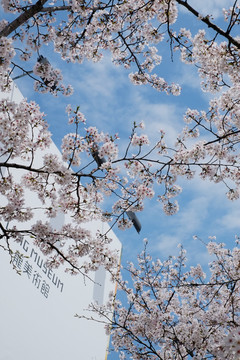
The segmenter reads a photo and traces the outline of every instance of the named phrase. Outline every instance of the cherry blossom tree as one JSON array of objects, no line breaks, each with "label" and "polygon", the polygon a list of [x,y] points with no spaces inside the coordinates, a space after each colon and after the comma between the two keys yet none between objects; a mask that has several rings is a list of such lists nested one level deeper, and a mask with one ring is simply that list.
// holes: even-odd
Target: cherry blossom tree
[{"label": "cherry blossom tree", "polygon": [[[51,266],[57,266],[62,262],[67,262],[73,272],[81,268],[84,273],[102,264],[110,268],[114,264],[115,255],[109,252],[107,234],[92,234],[85,230],[83,224],[94,219],[116,223],[124,230],[133,224],[127,213],[141,211],[144,206],[144,199],[156,197],[162,204],[166,214],[171,215],[178,211],[178,203],[174,198],[182,191],[177,182],[179,177],[193,178],[197,173],[201,178],[226,184],[228,197],[232,200],[239,198],[239,55],[240,41],[236,34],[239,21],[239,4],[233,0],[230,9],[223,9],[224,26],[220,26],[211,16],[203,16],[191,6],[188,1],[174,0],[144,1],[54,1],[40,0],[36,2],[4,0],[2,4],[7,17],[0,22],[0,83],[2,92],[8,92],[12,85],[11,75],[17,70],[33,79],[35,91],[48,92],[56,95],[60,92],[67,96],[72,94],[71,86],[64,86],[61,71],[53,68],[50,61],[44,57],[44,45],[50,45],[63,61],[81,63],[86,59],[95,62],[101,60],[105,52],[111,53],[113,62],[133,71],[129,76],[134,85],[148,84],[158,91],[177,96],[181,90],[177,83],[170,84],[153,72],[161,62],[161,48],[167,40],[170,45],[170,51],[179,53],[182,61],[197,68],[202,81],[202,90],[214,94],[207,110],[188,109],[184,117],[186,124],[174,147],[166,145],[164,131],[160,132],[158,141],[152,144],[144,132],[142,123],[134,125],[125,152],[118,152],[118,134],[106,134],[102,131],[86,125],[84,116],[78,109],[67,108],[70,123],[75,124],[76,131],[65,136],[62,143],[62,160],[47,152],[50,140],[46,119],[36,103],[24,101],[18,104],[6,99],[1,101],[1,163],[1,193],[5,200],[1,206],[1,246],[11,251],[11,239],[21,241],[24,236],[31,236],[35,242],[48,257]],[[46,222],[37,221],[28,226],[36,210],[25,206],[25,194],[28,189],[37,194],[48,217],[54,217],[59,209],[72,217],[73,223],[56,231]],[[199,29],[195,35],[188,28],[179,28],[178,23],[180,16],[178,12],[182,7],[199,21]],[[101,208],[101,201],[110,194],[113,199],[113,207],[105,211]],[[34,160],[38,150],[44,151],[41,165],[37,166]],[[82,268],[79,264],[79,257],[91,256]],[[20,179],[14,178],[12,169],[24,172]],[[96,243],[100,247],[96,253]]]},{"label": "cherry blossom tree", "polygon": [[144,251],[139,255],[137,265],[130,263],[127,270],[131,278],[129,283],[118,277],[118,282],[120,294],[116,300],[113,293],[108,304],[100,306],[92,304],[88,311],[93,312],[92,317],[80,316],[78,317],[93,320],[97,313],[101,316],[102,322],[106,324],[107,333],[112,334],[112,348],[119,353],[119,359],[163,360],[198,359],[204,360],[209,359],[238,360],[240,355],[240,301],[239,296],[240,276],[240,258],[239,239],[236,239],[236,245],[231,252],[223,243],[217,243],[214,238],[207,245],[208,252],[212,259],[207,270],[208,274],[204,272],[200,264],[191,267],[187,266],[186,252],[181,246],[178,257],[170,257],[164,261],[158,259],[154,260],[147,252],[146,239]]},{"label": "cherry blossom tree", "polygon": [[[232,0],[228,9],[223,9],[223,17],[218,21],[210,15],[202,15],[186,0],[115,0],[109,1],[91,0],[47,1],[2,0],[5,19],[0,20],[0,90],[7,94],[12,86],[11,76],[17,73],[31,77],[35,91],[70,96],[73,90],[71,85],[65,86],[60,70],[54,68],[44,54],[45,45],[49,45],[63,61],[81,63],[86,59],[95,62],[100,61],[106,52],[111,54],[113,63],[131,70],[129,78],[136,85],[149,85],[158,91],[177,96],[182,90],[177,83],[170,84],[156,73],[161,61],[161,49],[168,41],[172,57],[178,55],[186,65],[195,67],[199,73],[202,91],[212,94],[207,110],[188,109],[184,115],[185,126],[172,147],[166,144],[164,131],[160,131],[158,141],[152,144],[145,132],[143,123],[134,123],[126,149],[120,151],[118,145],[120,141],[118,134],[107,134],[97,128],[88,126],[84,116],[78,108],[66,107],[69,123],[75,125],[75,132],[65,135],[62,142],[62,158],[53,155],[49,149],[51,140],[45,116],[37,104],[26,100],[16,103],[7,98],[0,100],[0,193],[3,200],[0,206],[0,246],[12,255],[12,243],[29,236],[47,257],[49,266],[57,267],[62,263],[72,272],[85,274],[103,264],[111,273],[116,265],[116,254],[109,249],[110,238],[107,233],[93,234],[84,227],[84,223],[94,220],[106,221],[125,229],[134,224],[128,214],[143,211],[145,198],[157,198],[168,216],[178,212],[178,203],[174,198],[182,191],[177,181],[181,176],[190,179],[196,176],[226,185],[228,199],[237,200],[240,194],[239,142],[240,138],[239,69],[240,40],[238,34],[240,8],[237,0]],[[239,337],[239,240],[232,251],[212,241],[207,246],[209,253],[216,257],[210,264],[210,279],[206,280],[200,264],[185,271],[186,261],[185,252],[181,248],[178,259],[171,258],[164,262],[152,260],[145,250],[139,257],[138,267],[130,263],[129,269],[133,282],[130,286],[119,277],[118,282],[128,299],[129,307],[125,308],[120,301],[112,298],[106,307],[93,306],[93,310],[101,314],[113,336],[113,344],[123,360],[127,356],[132,359],[238,359],[240,350]],[[37,194],[47,218],[45,222],[33,217],[39,209],[28,207],[25,200],[27,191]],[[49,222],[60,211],[71,216],[71,224],[64,224],[61,229],[55,230]],[[195,33],[182,25],[180,8],[198,21],[198,29]],[[108,196],[112,196],[112,208],[103,210],[100,204]],[[36,163],[37,153],[42,155],[41,164]],[[114,318],[107,316],[114,305]]]}]

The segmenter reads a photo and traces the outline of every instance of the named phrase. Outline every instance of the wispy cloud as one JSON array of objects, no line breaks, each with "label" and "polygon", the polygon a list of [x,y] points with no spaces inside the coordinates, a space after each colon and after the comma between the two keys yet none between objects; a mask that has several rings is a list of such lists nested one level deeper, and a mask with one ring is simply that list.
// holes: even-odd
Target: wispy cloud
[{"label": "wispy cloud", "polygon": [[[212,15],[215,19],[219,18],[222,14],[222,8],[228,8],[230,5],[228,0],[210,0],[212,1],[206,0],[193,0],[189,1],[190,5],[203,15]],[[183,7],[180,7],[181,11],[185,12],[189,12],[187,10],[183,9]]]}]

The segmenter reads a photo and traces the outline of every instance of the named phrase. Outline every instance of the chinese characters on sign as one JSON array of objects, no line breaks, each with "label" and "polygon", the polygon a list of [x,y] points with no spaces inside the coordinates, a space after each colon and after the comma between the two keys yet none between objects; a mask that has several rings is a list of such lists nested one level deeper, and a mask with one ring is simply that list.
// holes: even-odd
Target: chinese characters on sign
[{"label": "chinese characters on sign", "polygon": [[[22,248],[26,254],[23,254],[18,251],[15,252],[13,259],[13,264],[17,271],[21,272],[23,275],[27,276],[32,283],[40,292],[47,299],[50,291],[50,284],[53,284],[61,293],[63,290],[63,283],[53,271],[52,269],[48,267],[41,256],[36,252],[34,248],[30,246],[29,242],[25,239],[20,243]],[[35,266],[32,265],[33,262]]]}]

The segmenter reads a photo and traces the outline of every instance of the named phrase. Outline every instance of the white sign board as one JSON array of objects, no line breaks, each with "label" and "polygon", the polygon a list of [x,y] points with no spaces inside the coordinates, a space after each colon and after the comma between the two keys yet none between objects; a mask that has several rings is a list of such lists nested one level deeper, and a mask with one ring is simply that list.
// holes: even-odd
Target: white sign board
[{"label": "white sign board", "polygon": [[[14,266],[22,272],[19,276],[9,263],[9,256],[7,252],[1,251],[0,256],[0,282],[1,286],[0,307],[0,335],[1,343],[0,360],[33,360],[51,359],[64,360],[68,359],[101,360],[105,359],[108,342],[108,338],[105,333],[103,324],[73,317],[76,313],[89,315],[86,309],[92,301],[104,302],[109,292],[114,290],[114,284],[111,283],[105,270],[101,268],[95,273],[94,282],[80,276],[72,276],[65,273],[63,269],[50,269],[46,267],[43,255],[26,240],[15,247],[20,251],[14,255]],[[114,245],[119,247],[119,242]]]}]

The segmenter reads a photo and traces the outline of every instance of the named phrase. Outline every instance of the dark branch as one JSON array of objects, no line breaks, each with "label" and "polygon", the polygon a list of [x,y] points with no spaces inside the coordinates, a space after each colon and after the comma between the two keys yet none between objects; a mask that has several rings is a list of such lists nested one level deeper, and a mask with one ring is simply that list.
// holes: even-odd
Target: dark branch
[{"label": "dark branch", "polygon": [[197,11],[190,5],[188,3],[186,0],[176,0],[177,3],[185,7],[190,12],[209,27],[228,40],[230,44],[232,44],[238,48],[239,50],[240,48],[240,43],[235,39],[226,31],[225,31],[210,21],[209,16],[202,17],[200,13]]},{"label": "dark branch", "polygon": [[14,31],[20,26],[30,19],[32,17],[38,13],[43,9],[43,5],[49,0],[38,0],[36,3],[27,10],[26,10],[17,18],[5,27],[0,33],[0,37],[6,37],[9,35]]}]

